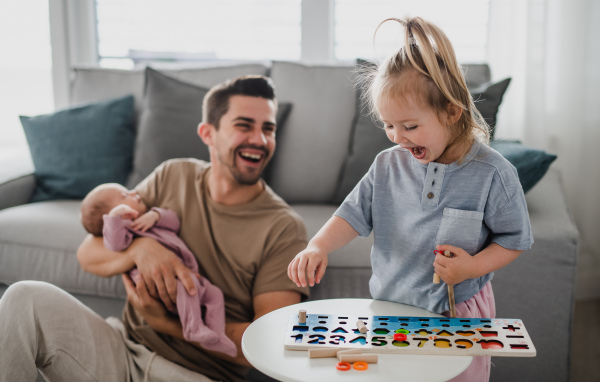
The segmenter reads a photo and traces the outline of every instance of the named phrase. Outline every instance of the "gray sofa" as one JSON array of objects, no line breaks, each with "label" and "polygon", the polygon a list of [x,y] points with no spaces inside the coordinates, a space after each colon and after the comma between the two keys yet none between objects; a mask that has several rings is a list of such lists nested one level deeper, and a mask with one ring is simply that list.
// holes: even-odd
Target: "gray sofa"
[{"label": "gray sofa", "polygon": [[[276,85],[279,101],[291,104],[291,110],[277,136],[277,152],[266,176],[269,185],[305,219],[309,236],[313,236],[338,206],[334,201],[351,142],[357,107],[356,93],[353,85],[354,65],[311,66],[288,62],[222,64],[214,67],[160,70],[169,76],[204,87],[209,87],[227,78],[244,74],[264,74],[272,77]],[[578,233],[565,202],[560,175],[551,169],[533,189],[526,194],[535,242],[532,249],[524,253],[512,264],[496,273],[493,282],[498,317],[523,319],[537,349],[537,358],[493,358],[492,381],[568,381],[575,270],[578,242]],[[125,292],[119,277],[101,278],[81,271],[76,256],[76,250],[85,235],[78,218],[80,200],[56,200],[28,203],[37,184],[33,169],[17,158],[9,158],[0,162],[0,295],[10,283],[28,279],[47,281],[68,291],[103,316],[113,315],[120,316]],[[368,283],[370,275],[370,249],[372,238],[356,240],[331,255],[325,280],[312,290],[312,299],[351,297],[369,298]],[[74,106],[134,93],[138,118],[144,113],[144,70],[124,71],[93,68],[74,69],[70,103]],[[466,72],[470,85],[476,86],[490,80],[489,69],[484,65],[474,65]]]}]

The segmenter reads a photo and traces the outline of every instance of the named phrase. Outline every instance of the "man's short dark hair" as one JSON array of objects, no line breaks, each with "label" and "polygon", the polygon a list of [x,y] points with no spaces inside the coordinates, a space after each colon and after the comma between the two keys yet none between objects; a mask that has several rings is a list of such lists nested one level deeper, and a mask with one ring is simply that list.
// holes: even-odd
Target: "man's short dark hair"
[{"label": "man's short dark hair", "polygon": [[229,100],[232,96],[239,95],[257,97],[275,101],[276,102],[274,85],[272,81],[269,77],[258,75],[248,75],[228,80],[211,88],[204,98],[203,103],[203,120],[218,129],[220,118],[227,113],[229,105]]}]

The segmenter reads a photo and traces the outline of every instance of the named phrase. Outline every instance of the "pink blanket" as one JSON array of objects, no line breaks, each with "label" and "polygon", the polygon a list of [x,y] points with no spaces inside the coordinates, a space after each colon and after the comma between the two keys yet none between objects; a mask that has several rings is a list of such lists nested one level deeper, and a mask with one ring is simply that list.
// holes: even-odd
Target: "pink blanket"
[{"label": "pink blanket", "polygon": [[[199,343],[203,348],[224,353],[233,357],[237,355],[236,345],[225,335],[225,320],[224,297],[222,291],[217,287],[212,285],[205,277],[199,278],[194,278],[197,291],[195,296],[190,296],[182,283],[178,280],[176,307],[183,329],[183,335],[186,340]],[[194,272],[198,272],[198,265],[193,254],[178,235],[180,222],[176,214],[170,210],[158,208],[151,208],[161,215],[155,226],[145,232],[130,229],[131,220],[104,215],[104,225],[103,232],[105,248],[115,251],[121,251],[129,247],[135,237],[140,236],[153,238],[180,257],[183,263]],[[131,279],[135,282],[141,277],[138,270],[134,267],[130,272]]]}]

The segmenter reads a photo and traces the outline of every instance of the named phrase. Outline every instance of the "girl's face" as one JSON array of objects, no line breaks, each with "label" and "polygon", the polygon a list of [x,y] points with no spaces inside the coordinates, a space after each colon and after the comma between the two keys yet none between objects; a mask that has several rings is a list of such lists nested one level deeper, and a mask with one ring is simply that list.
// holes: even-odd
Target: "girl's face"
[{"label": "girl's face", "polygon": [[393,142],[410,151],[419,162],[425,164],[432,162],[447,164],[452,163],[451,159],[447,157],[447,147],[451,144],[452,140],[449,127],[440,122],[435,112],[430,108],[414,102],[412,96],[382,99],[380,106],[378,110],[388,138]]}]

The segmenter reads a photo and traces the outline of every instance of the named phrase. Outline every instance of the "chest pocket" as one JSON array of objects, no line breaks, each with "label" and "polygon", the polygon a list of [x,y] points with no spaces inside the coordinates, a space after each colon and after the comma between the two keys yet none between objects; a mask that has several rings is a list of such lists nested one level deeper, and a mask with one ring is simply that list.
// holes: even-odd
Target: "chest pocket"
[{"label": "chest pocket", "polygon": [[438,230],[435,245],[452,245],[463,249],[470,254],[473,255],[477,252],[481,229],[484,213],[477,211],[470,211],[448,208],[444,208],[442,220]]}]

